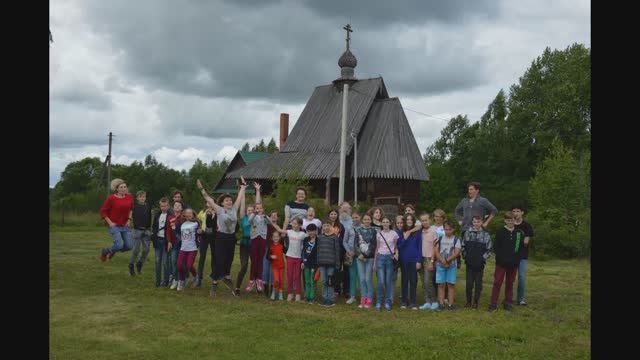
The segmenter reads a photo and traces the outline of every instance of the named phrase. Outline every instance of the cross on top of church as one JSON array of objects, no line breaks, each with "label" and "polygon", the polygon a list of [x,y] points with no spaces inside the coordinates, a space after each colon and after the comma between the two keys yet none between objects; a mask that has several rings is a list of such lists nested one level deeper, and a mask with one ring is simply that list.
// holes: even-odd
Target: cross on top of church
[{"label": "cross on top of church", "polygon": [[344,26],[343,29],[346,30],[347,34],[346,43],[347,41],[347,50],[349,50],[350,40],[350,33],[353,32],[353,31],[350,24],[348,24]]}]

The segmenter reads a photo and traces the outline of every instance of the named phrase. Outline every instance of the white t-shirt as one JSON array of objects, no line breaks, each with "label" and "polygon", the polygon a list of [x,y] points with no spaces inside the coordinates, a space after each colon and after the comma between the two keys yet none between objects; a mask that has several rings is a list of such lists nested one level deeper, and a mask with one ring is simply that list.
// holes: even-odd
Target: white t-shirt
[{"label": "white t-shirt", "polygon": [[287,236],[289,240],[289,244],[286,256],[294,258],[301,258],[302,251],[303,245],[303,241],[308,235],[304,232],[300,231],[296,231],[289,229],[291,230],[287,230]]},{"label": "white t-shirt", "polygon": [[237,208],[233,206],[233,207],[228,210],[219,205],[216,211],[218,227],[218,231],[222,233],[231,234],[235,234],[235,231],[238,220],[237,214],[238,212]]},{"label": "white t-shirt", "polygon": [[308,225],[312,223],[316,225],[319,234],[321,231],[322,224],[320,220],[316,218],[309,220],[306,218],[303,219],[302,229],[303,229],[306,231]]},{"label": "white t-shirt", "polygon": [[181,246],[180,251],[197,251],[198,249],[196,242],[196,233],[199,226],[197,222],[187,221],[181,224]]},{"label": "white t-shirt", "polygon": [[163,238],[165,237],[165,230],[164,228],[166,224],[166,221],[168,213],[161,213],[158,220],[158,230],[159,228],[157,235],[158,237]]}]

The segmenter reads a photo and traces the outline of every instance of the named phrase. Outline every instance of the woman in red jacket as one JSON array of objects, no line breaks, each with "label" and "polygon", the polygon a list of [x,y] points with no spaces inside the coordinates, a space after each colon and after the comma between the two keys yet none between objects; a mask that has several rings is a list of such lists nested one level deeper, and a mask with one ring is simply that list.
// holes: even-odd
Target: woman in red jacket
[{"label": "woman in red jacket", "polygon": [[107,198],[100,210],[101,217],[105,220],[109,227],[109,233],[113,240],[113,244],[111,248],[102,248],[100,258],[102,262],[112,258],[116,252],[120,251],[124,252],[132,249],[132,237],[128,226],[132,216],[133,202],[133,197],[128,191],[126,183],[121,179],[114,179],[111,183],[111,188],[114,193]]}]

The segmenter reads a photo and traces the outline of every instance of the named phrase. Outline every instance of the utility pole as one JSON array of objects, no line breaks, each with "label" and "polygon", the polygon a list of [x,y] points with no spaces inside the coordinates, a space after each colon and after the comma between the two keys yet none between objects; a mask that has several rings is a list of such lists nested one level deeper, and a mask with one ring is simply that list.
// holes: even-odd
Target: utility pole
[{"label": "utility pole", "polygon": [[111,192],[111,163],[112,143],[112,139],[113,135],[112,132],[109,132],[108,154],[107,159],[107,194],[108,196]]},{"label": "utility pole", "polygon": [[357,134],[353,133],[349,134],[354,140],[354,207],[357,206],[357,182],[358,178],[357,171]]}]

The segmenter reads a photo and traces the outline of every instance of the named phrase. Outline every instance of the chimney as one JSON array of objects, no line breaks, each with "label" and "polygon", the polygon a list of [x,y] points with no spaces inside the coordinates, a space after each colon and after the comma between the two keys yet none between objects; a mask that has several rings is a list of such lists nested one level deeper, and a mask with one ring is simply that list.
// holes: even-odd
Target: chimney
[{"label": "chimney", "polygon": [[281,113],[280,116],[280,130],[279,147],[280,151],[282,150],[283,146],[286,141],[288,136],[289,124],[289,114],[285,113]]}]

